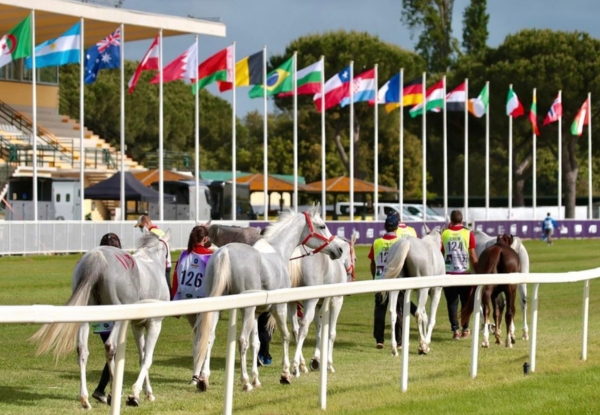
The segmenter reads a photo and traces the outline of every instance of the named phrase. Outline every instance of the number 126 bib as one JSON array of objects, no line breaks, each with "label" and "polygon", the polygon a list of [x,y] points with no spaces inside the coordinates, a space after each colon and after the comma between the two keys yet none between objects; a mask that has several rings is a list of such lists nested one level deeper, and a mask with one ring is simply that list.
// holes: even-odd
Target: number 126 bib
[{"label": "number 126 bib", "polygon": [[211,255],[205,255],[197,254],[192,252],[180,258],[177,269],[178,289],[175,299],[188,299],[203,298],[205,297],[204,280],[206,265]]}]

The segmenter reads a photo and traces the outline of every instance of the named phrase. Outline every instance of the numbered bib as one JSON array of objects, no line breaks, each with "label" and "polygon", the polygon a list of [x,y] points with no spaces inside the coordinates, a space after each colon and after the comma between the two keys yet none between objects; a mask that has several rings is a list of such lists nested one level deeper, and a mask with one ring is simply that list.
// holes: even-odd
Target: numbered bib
[{"label": "numbered bib", "polygon": [[200,255],[193,252],[180,259],[177,267],[178,289],[175,299],[179,300],[186,299],[205,298],[204,280],[206,265],[211,255]]},{"label": "numbered bib", "polygon": [[445,258],[446,272],[459,273],[464,273],[470,270],[468,247],[468,242],[462,232],[449,232],[447,231],[443,238],[444,244]]},{"label": "numbered bib", "polygon": [[95,323],[91,323],[92,330],[94,334],[109,333],[111,332],[114,325],[114,322],[93,322]]}]

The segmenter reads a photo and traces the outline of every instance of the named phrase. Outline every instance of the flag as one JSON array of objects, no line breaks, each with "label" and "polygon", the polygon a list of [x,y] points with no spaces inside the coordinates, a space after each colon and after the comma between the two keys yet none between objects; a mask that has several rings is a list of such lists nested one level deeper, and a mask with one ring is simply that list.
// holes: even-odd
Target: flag
[{"label": "flag", "polygon": [[403,106],[411,106],[419,104],[423,102],[423,89],[422,78],[419,77],[411,81],[404,85],[403,90]]},{"label": "flag", "polygon": [[401,78],[400,73],[397,73],[379,89],[377,96],[377,104],[385,104],[386,112],[390,113],[392,111],[400,106],[399,104],[400,100],[399,99]]},{"label": "flag", "polygon": [[[198,76],[199,80],[193,88],[193,91],[199,90],[216,81],[223,81],[228,83],[232,82],[233,63],[233,46],[230,46],[216,53],[204,61],[198,66]],[[193,69],[197,66],[197,55],[195,55],[195,62],[186,64],[186,68]],[[186,54],[184,54],[170,64],[170,65],[174,64]],[[193,44],[194,52],[190,52],[190,57],[192,53],[196,54],[196,45]],[[192,77],[187,79],[194,79],[197,75],[194,73]],[[182,68],[181,71],[186,71],[187,75],[187,69]],[[186,53],[192,49],[190,48]],[[184,64],[183,61],[180,65]]]},{"label": "flag", "polygon": [[468,109],[470,113],[479,118],[486,114],[488,109],[489,101],[489,89],[487,84],[482,90],[477,98],[469,99],[468,105]]},{"label": "flag", "polygon": [[[315,94],[321,91],[321,83],[323,76],[324,69],[323,61],[320,60],[297,72],[297,95]],[[281,93],[277,97],[285,97],[293,95],[293,91]]]},{"label": "flag", "polygon": [[524,109],[517,96],[513,89],[511,88],[508,93],[506,108],[506,112],[508,116],[517,117],[524,115]]},{"label": "flag", "polygon": [[[349,96],[350,67],[348,66],[328,80],[324,85],[325,105],[324,111],[340,103],[342,99]],[[313,98],[320,113],[323,110],[321,106],[321,99],[322,93],[318,92]]]},{"label": "flag", "polygon": [[[195,81],[197,75],[196,72],[198,65],[197,46],[195,42],[179,56],[163,68],[163,83],[171,82],[177,80],[184,80]],[[160,73],[157,73],[150,82],[152,84],[156,84],[160,82]]]},{"label": "flag", "polygon": [[531,106],[529,115],[529,119],[532,125],[533,131],[536,136],[539,135],[539,131],[537,123],[537,99],[535,93],[533,96],[533,100]]},{"label": "flag", "polygon": [[86,52],[85,83],[89,84],[95,82],[99,70],[103,69],[120,68],[120,28],[117,28],[114,32],[90,48]]},{"label": "flag", "polygon": [[[377,94],[377,86],[375,80],[375,70],[371,69],[353,78],[352,93],[351,93],[353,102],[370,101],[374,101]],[[350,104],[350,97],[344,97],[340,103],[341,108]]]},{"label": "flag", "polygon": [[[45,42],[35,47],[36,65],[37,68],[53,66],[59,66],[71,63],[78,63],[80,60],[80,48],[81,36],[80,23],[77,23],[59,37]],[[32,69],[32,57],[26,58],[26,65],[27,69]]]},{"label": "flag", "polygon": [[5,66],[13,60],[30,56],[32,55],[31,21],[29,15],[10,31],[0,39],[0,67]]},{"label": "flag", "polygon": [[[246,86],[263,84],[263,50],[247,57],[237,62],[235,66],[236,75],[235,84],[236,87],[241,86]],[[226,82],[224,81],[218,81],[219,89],[222,92],[232,89],[233,85],[231,81]]]},{"label": "flag", "polygon": [[[445,81],[441,80],[426,91],[426,111],[435,111],[439,112],[443,105],[444,99],[444,82]],[[410,110],[410,114],[414,119],[417,115],[423,115],[423,104],[421,103],[415,106]]]},{"label": "flag", "polygon": [[457,111],[465,111],[466,91],[466,87],[464,82],[456,88],[446,96],[446,108],[448,112]]},{"label": "flag", "polygon": [[133,92],[142,71],[149,70],[159,70],[159,35],[157,35],[150,47],[139,64],[135,72],[131,78],[128,83],[128,89],[130,95]]},{"label": "flag", "polygon": [[[267,91],[267,95],[275,95],[281,93],[288,92],[293,90],[293,81],[292,77],[293,65],[293,58],[290,58],[274,70],[268,74],[266,82]],[[249,98],[255,98],[264,96],[263,84],[259,84],[254,86],[249,92]]]},{"label": "flag", "polygon": [[556,121],[562,116],[562,106],[561,97],[562,96],[558,95],[552,104],[547,115],[546,116],[543,123],[543,126]]},{"label": "flag", "polygon": [[590,109],[589,102],[588,98],[584,103],[577,114],[574,121],[571,126],[571,133],[577,136],[581,136],[583,132],[583,127],[588,124],[588,117]]}]

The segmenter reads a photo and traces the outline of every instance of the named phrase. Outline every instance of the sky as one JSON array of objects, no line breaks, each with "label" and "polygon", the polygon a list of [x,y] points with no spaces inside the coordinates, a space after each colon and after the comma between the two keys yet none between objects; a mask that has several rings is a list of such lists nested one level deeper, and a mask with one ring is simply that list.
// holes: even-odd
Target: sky
[{"label": "sky", "polygon": [[[259,51],[266,44],[268,55],[281,54],[290,42],[304,35],[341,30],[367,32],[387,42],[395,44],[407,50],[413,50],[416,39],[411,39],[411,33],[400,21],[402,13],[401,0],[373,0],[369,2],[352,0],[172,0],[125,0],[122,8],[184,17],[191,15],[196,18],[219,18],[227,27],[227,37],[201,36],[199,46],[200,62],[236,41],[236,60]],[[556,30],[589,32],[593,37],[600,38],[600,26],[597,19],[600,14],[600,0],[572,0],[568,2],[553,0],[488,0],[488,12],[490,16],[488,45],[493,47],[502,43],[506,36],[526,28],[547,28]],[[164,39],[164,65],[179,55],[193,43],[194,35],[184,35]],[[248,88],[239,88],[237,95],[237,112],[240,117],[253,110],[263,111],[263,99],[250,99],[247,94]],[[462,13],[471,0],[455,0],[453,14],[453,35],[462,42]],[[127,43],[126,59],[140,60],[150,45],[151,40]],[[211,92],[231,102],[231,92],[221,93],[213,86],[207,89]]]}]

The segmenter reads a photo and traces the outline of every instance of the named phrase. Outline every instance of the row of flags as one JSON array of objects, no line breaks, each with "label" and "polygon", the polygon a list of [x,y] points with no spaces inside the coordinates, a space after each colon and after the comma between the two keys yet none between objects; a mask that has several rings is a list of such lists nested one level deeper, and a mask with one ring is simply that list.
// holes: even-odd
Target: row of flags
[{"label": "row of flags", "polygon": [[[313,95],[318,110],[323,111],[338,105],[345,108],[351,101],[384,104],[388,113],[401,106],[412,106],[409,112],[412,117],[422,115],[424,111],[440,112],[445,102],[447,111],[464,111],[466,103],[468,111],[476,117],[482,117],[487,111],[489,100],[489,92],[487,84],[477,98],[467,99],[464,83],[444,96],[445,87],[443,79],[424,92],[421,77],[402,85],[402,98],[400,94],[401,74],[397,73],[378,90],[375,79],[375,70],[371,69],[354,77],[350,86],[350,66],[345,68],[325,82],[323,93],[320,88],[324,71],[323,59],[297,72],[297,95]],[[284,97],[293,95],[293,58],[289,59],[268,74],[265,83],[263,79],[264,50],[246,57],[235,63],[235,81],[233,77],[233,46],[226,47],[198,65],[197,45],[193,44],[182,54],[163,68],[163,83],[179,80],[191,81],[194,92],[216,81],[221,92],[237,87],[252,86],[249,92],[251,99],[264,96],[263,84],[266,84],[267,94]],[[58,38],[47,41],[35,47],[36,67],[56,66],[80,62],[81,24],[77,23]],[[85,83],[94,83],[100,69],[120,68],[120,28],[85,51]],[[31,28],[30,15],[0,39],[0,68],[18,58],[26,58],[26,68],[32,68]],[[142,72],[148,70],[159,71],[159,36],[157,36],[144,56],[128,84],[129,94],[133,92]],[[588,124],[590,104],[586,98],[571,127],[571,134],[581,136],[584,125]],[[507,99],[506,114],[513,117],[524,115],[524,110],[514,90],[510,87]],[[559,95],[554,101],[544,121],[543,126],[556,121],[562,116],[562,103]],[[537,121],[537,104],[535,94],[529,115],[534,133],[539,136]],[[149,82],[155,84],[160,82],[160,73]],[[322,93],[325,97],[324,109],[320,106]]]}]

